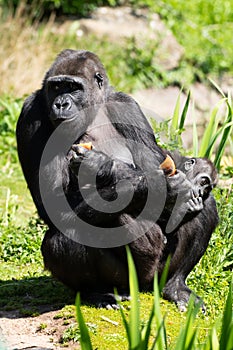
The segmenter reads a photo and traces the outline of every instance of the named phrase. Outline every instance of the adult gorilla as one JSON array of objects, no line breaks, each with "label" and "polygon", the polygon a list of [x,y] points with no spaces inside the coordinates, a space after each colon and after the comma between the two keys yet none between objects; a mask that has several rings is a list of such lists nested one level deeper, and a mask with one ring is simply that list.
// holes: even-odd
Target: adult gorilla
[{"label": "adult gorilla", "polygon": [[[129,243],[135,262],[141,289],[150,289],[155,270],[162,272],[166,240],[160,227],[156,222],[163,210],[166,214],[166,222],[171,216],[173,225],[170,230],[174,231],[178,224],[188,221],[183,219],[194,195],[193,185],[182,171],[178,170],[174,176],[166,177],[160,167],[166,156],[156,143],[151,127],[136,102],[127,95],[115,91],[110,87],[104,68],[96,55],[87,51],[64,50],[57,58],[47,73],[41,89],[37,91],[26,100],[17,125],[17,140],[19,157],[26,180],[39,214],[49,227],[42,244],[42,250],[45,266],[56,277],[73,289],[83,291],[87,294],[95,292],[101,293],[101,304],[115,302],[107,297],[115,286],[121,293],[128,290],[128,272],[124,246]],[[181,226],[188,225],[182,237],[182,244],[178,239],[171,249],[175,259],[171,261],[172,272],[170,280],[168,298],[180,305],[186,303],[191,292],[185,284],[185,278],[203,254],[211,234],[217,223],[216,216],[215,202],[211,201],[199,214],[199,208],[192,213],[191,217],[202,215],[201,220],[191,221]],[[187,253],[185,267],[182,261],[185,253],[184,247],[190,243],[196,247],[194,260],[192,249]],[[87,150],[80,146],[89,142],[94,146],[94,150]],[[197,235],[196,230],[201,231],[202,239]]]}]

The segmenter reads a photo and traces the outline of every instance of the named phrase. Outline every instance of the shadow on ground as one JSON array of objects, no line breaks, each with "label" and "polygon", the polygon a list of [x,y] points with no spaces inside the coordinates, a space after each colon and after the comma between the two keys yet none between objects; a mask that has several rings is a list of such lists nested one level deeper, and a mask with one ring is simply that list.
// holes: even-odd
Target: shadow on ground
[{"label": "shadow on ground", "polygon": [[45,276],[40,277],[26,278],[25,279],[17,280],[0,281],[0,317],[11,317],[13,309],[14,311],[14,318],[16,317],[20,318],[30,316],[36,316],[48,312],[60,309],[68,304],[74,304],[75,298],[75,293],[51,277]]}]

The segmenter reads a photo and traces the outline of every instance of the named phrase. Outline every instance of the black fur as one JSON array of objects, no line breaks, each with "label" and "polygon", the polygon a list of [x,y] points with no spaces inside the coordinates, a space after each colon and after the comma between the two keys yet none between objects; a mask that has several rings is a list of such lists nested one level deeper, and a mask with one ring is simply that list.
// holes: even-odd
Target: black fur
[{"label": "black fur", "polygon": [[[182,209],[185,213],[189,208],[189,202],[193,197],[193,184],[183,171],[178,170],[175,176],[166,177],[158,166],[164,161],[166,154],[156,143],[151,127],[137,104],[131,97],[119,92],[115,92],[109,84],[104,68],[96,55],[87,51],[64,50],[57,58],[45,76],[42,88],[26,99],[17,126],[18,154],[28,186],[40,216],[49,227],[42,244],[42,250],[45,266],[57,278],[74,289],[89,292],[105,293],[112,292],[114,286],[124,293],[128,288],[128,272],[124,244],[128,241],[135,261],[141,289],[150,289],[155,271],[162,271],[164,261],[169,253],[173,254],[170,271],[170,276],[164,295],[177,303],[187,301],[187,292],[184,297],[185,278],[205,251],[209,238],[217,223],[217,216],[214,199],[210,196],[205,200],[203,209],[199,212],[199,208],[192,213],[192,220],[182,225],[176,232],[169,235],[168,242],[165,248],[165,233],[156,222],[163,208],[155,204],[166,199],[166,221],[168,221],[173,209],[168,203],[175,203],[177,196],[182,194]],[[98,227],[108,229],[110,234],[114,228],[120,228],[119,237],[113,237],[114,245],[109,248],[98,234]],[[83,222],[96,227],[96,236],[92,236],[93,246],[84,245],[78,240],[92,235]],[[73,232],[74,241],[61,232],[60,225],[66,230],[71,229],[76,216],[83,220]],[[59,132],[59,143],[54,144],[43,159],[42,153],[51,140],[55,130]],[[45,208],[46,201],[53,204],[53,212],[59,223],[58,229]],[[72,210],[65,210],[60,204],[60,199],[63,192]],[[76,145],[91,141],[95,148],[90,151]],[[119,210],[108,211],[118,198],[122,199],[119,203]],[[130,186],[132,190],[132,198],[123,209],[120,204],[127,202]],[[95,209],[99,202],[99,194],[103,200],[103,207]],[[42,197],[39,182],[41,178],[45,189]],[[178,294],[173,280],[179,278]],[[147,205],[150,194],[154,205]],[[100,244],[95,246],[97,236]],[[81,168],[84,176],[79,177]],[[193,247],[197,247],[193,256]]]}]

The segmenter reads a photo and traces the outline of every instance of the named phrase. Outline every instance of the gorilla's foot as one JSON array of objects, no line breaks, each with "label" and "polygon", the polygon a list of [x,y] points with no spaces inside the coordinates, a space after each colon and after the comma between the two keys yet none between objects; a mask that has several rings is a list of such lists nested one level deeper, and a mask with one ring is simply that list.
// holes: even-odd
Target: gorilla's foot
[{"label": "gorilla's foot", "polygon": [[184,281],[183,281],[178,277],[174,278],[171,278],[166,284],[163,290],[163,298],[173,302],[177,305],[178,309],[183,312],[187,310],[188,304],[191,296],[193,296],[195,300],[195,304],[200,306],[200,309],[201,307],[203,313],[205,313],[206,309],[204,304],[201,298],[188,288]]},{"label": "gorilla's foot", "polygon": [[95,292],[97,293],[83,293],[82,295],[82,299],[86,302],[91,304],[98,308],[114,309],[116,310],[120,308],[119,302],[124,301],[128,301],[130,300],[130,296],[128,294],[116,295],[112,293],[101,293]]}]

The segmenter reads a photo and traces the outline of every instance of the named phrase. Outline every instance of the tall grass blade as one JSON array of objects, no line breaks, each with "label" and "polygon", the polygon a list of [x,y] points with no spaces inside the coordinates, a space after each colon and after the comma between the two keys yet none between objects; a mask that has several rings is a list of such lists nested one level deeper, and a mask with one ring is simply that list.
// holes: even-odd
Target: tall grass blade
[{"label": "tall grass blade", "polygon": [[[217,118],[217,115],[220,105],[226,100],[222,99],[224,100],[220,100],[218,104],[216,105],[211,114],[209,122],[207,127],[202,138],[202,142],[201,143],[199,152],[198,156],[201,157],[205,157],[206,155],[206,150],[208,149],[210,142],[212,138],[216,133],[219,122],[219,118]],[[212,148],[211,150],[210,148],[208,156],[210,157]]]},{"label": "tall grass blade", "polygon": [[219,350],[219,343],[217,335],[217,332],[215,327],[214,326],[211,330],[206,342],[205,342],[201,348],[203,350]]},{"label": "tall grass blade", "polygon": [[[231,126],[233,126],[233,122],[225,124],[220,128],[219,129],[212,138],[208,146],[204,155],[204,157],[210,157],[211,151],[211,150],[216,142],[216,141],[222,132],[227,128]],[[214,163],[215,165],[215,162]]]},{"label": "tall grass blade", "polygon": [[154,311],[156,326],[158,331],[157,332],[156,343],[153,349],[159,350],[163,350],[167,349],[167,343],[166,330],[161,312],[160,305],[160,292],[158,283],[158,279],[157,272],[154,277]]},{"label": "tall grass blade", "polygon": [[157,334],[154,340],[153,344],[151,348],[151,350],[167,350],[168,348],[167,349],[167,345],[166,343],[165,347],[161,344],[160,346],[159,342],[159,338],[162,331],[164,331],[165,327],[165,325],[164,318],[161,323],[157,332]]},{"label": "tall grass blade", "polygon": [[149,347],[149,340],[151,332],[151,327],[154,316],[154,307],[152,307],[152,308],[147,325],[142,329],[141,336],[141,346],[140,350],[147,350]]},{"label": "tall grass blade", "polygon": [[223,97],[224,99],[226,97],[223,91],[218,85],[215,81],[210,78],[209,79],[210,81],[214,86],[217,90]]},{"label": "tall grass blade", "polygon": [[194,102],[192,105],[192,112],[193,128],[193,155],[196,157],[198,157],[198,147],[199,149],[198,142],[198,134],[197,130],[196,119],[194,111]]},{"label": "tall grass blade", "polygon": [[171,129],[170,127],[171,132],[173,132],[177,130],[178,128],[179,122],[180,106],[180,98],[182,90],[181,90],[178,96],[174,110],[171,123]]},{"label": "tall grass blade", "polygon": [[79,325],[81,339],[80,337],[81,350],[93,350],[90,337],[88,329],[85,322],[81,311],[80,302],[80,295],[78,292],[76,299],[76,310],[78,323]]},{"label": "tall grass blade", "polygon": [[216,329],[217,328],[213,327],[211,332],[210,339],[210,349],[213,350],[219,350],[219,342]]},{"label": "tall grass blade", "polygon": [[220,350],[232,350],[233,348],[233,311],[232,306],[233,308],[232,299],[232,289],[233,279],[229,287],[229,291],[225,306],[225,309],[223,315],[221,332],[220,343]]},{"label": "tall grass blade", "polygon": [[126,334],[129,344],[129,346],[131,341],[130,337],[130,333],[129,324],[127,320],[123,310],[120,304],[117,291],[115,288],[114,293],[116,297],[117,302],[119,306],[119,308],[121,315],[123,323],[126,333]]},{"label": "tall grass blade", "polygon": [[131,307],[129,319],[129,327],[130,339],[131,347],[132,349],[136,349],[139,345],[141,340],[140,317],[139,295],[139,291],[138,282],[136,271],[132,256],[130,250],[128,246],[126,246],[127,256],[129,271],[129,283],[131,299],[130,303]]},{"label": "tall grass blade", "polygon": [[[218,170],[219,168],[220,170],[220,165],[221,159],[223,155],[229,136],[231,133],[232,129],[232,125],[227,126],[223,132],[223,135],[220,142],[218,149],[216,153],[216,157],[215,158],[214,163]],[[231,99],[229,95],[228,97],[227,103],[228,113],[227,118],[225,123],[224,123],[225,125],[231,123],[233,119],[233,115]]]},{"label": "tall grass blade", "polygon": [[180,118],[179,129],[180,131],[183,130],[185,121],[187,114],[188,109],[190,102],[190,100],[191,94],[189,90],[187,97],[182,113]]},{"label": "tall grass blade", "polygon": [[162,291],[166,283],[169,270],[170,263],[171,259],[171,255],[169,255],[167,259],[166,263],[161,276],[160,278],[159,285],[159,293],[161,297]]},{"label": "tall grass blade", "polygon": [[200,303],[199,303],[195,305],[195,297],[191,295],[188,307],[188,310],[185,324],[184,328],[182,328],[178,338],[177,341],[176,345],[175,350],[190,350],[194,349],[194,346],[197,334],[197,330],[193,328],[195,319],[197,314],[200,307]]}]

